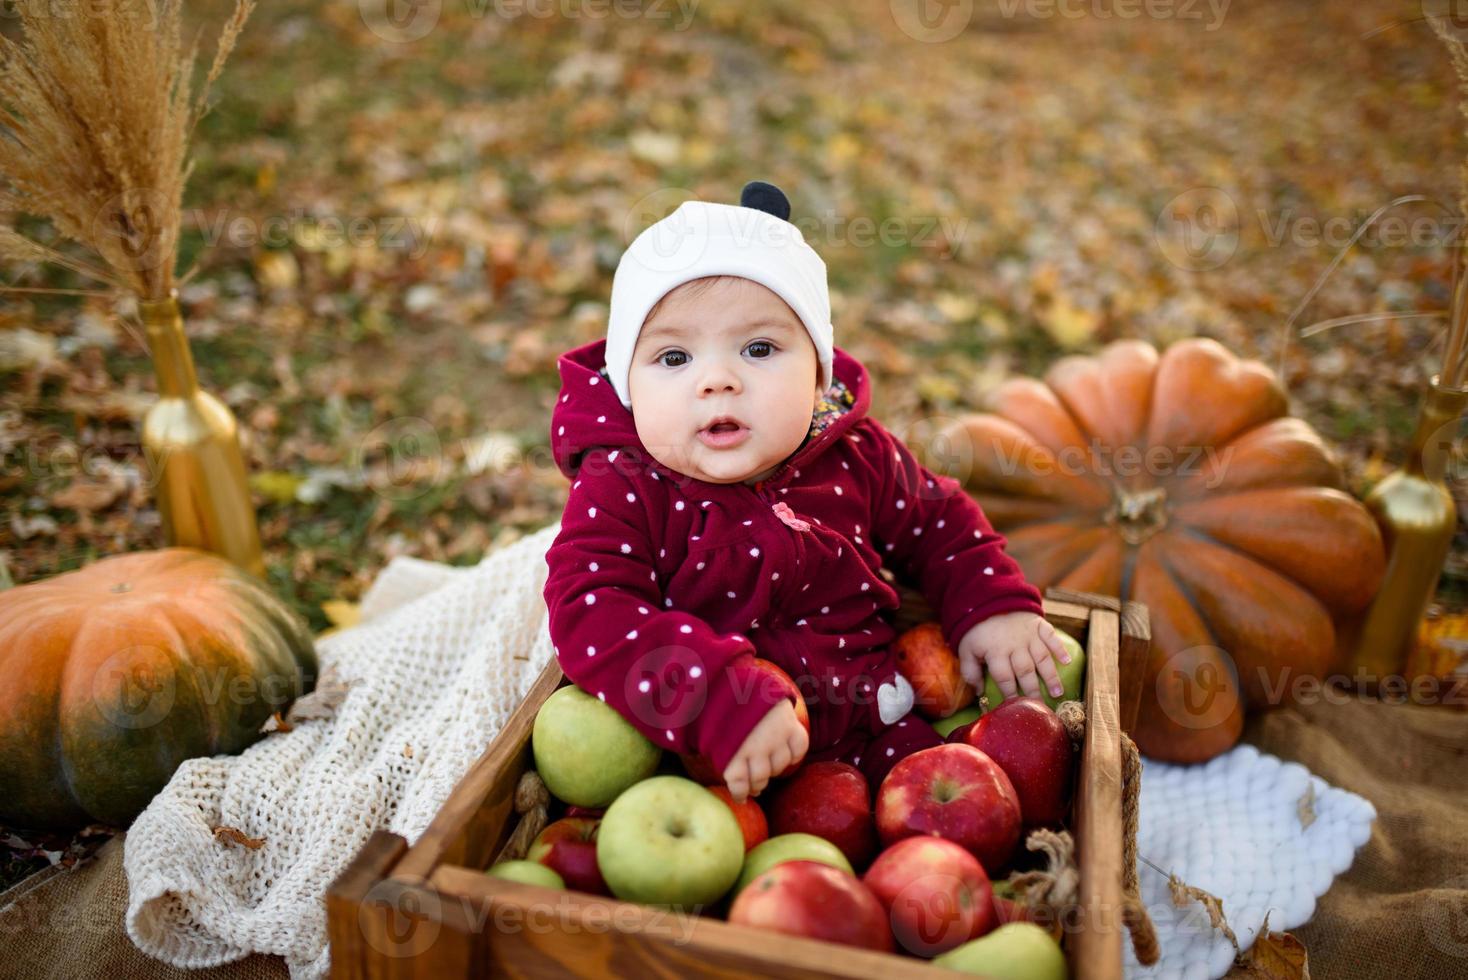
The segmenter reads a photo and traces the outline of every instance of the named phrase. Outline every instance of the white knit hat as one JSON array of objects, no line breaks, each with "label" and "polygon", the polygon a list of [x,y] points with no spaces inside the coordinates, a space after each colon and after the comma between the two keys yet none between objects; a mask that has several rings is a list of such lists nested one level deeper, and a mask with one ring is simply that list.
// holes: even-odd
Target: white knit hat
[{"label": "white knit hat", "polygon": [[607,374],[623,406],[630,409],[629,373],[633,353],[642,325],[652,307],[671,290],[693,279],[723,275],[742,277],[760,283],[779,295],[796,313],[812,339],[819,358],[823,391],[832,385],[833,335],[825,261],[804,241],[800,228],[789,222],[790,205],[784,194],[771,184],[753,180],[744,187],[739,206],[692,200],[684,202],[671,214],[643,230],[622,255],[615,273],[611,295],[605,355]]}]

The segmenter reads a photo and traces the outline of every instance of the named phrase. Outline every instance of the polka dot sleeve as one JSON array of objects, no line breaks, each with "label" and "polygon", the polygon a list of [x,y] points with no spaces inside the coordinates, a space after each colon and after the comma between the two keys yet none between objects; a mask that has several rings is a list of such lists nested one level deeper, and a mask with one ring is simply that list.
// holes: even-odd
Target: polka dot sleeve
[{"label": "polka dot sleeve", "polygon": [[996,614],[1021,610],[1042,614],[1041,592],[1024,578],[1021,568],[1004,550],[1006,539],[994,530],[978,503],[951,477],[941,476],[922,466],[902,441],[870,417],[857,425],[862,437],[857,445],[866,461],[872,532],[879,557],[899,576],[922,592],[938,614],[946,642],[953,648],[971,627]]},{"label": "polka dot sleeve", "polygon": [[611,466],[604,449],[588,453],[570,491],[557,537],[547,552],[548,575],[544,591],[552,643],[561,669],[574,684],[613,707],[654,744],[671,751],[707,755],[721,772],[746,734],[784,694],[759,682],[765,676],[752,668],[754,645],[744,634],[718,632],[703,618],[672,607],[662,592],[653,556],[658,548],[650,529],[656,525],[635,479]]}]

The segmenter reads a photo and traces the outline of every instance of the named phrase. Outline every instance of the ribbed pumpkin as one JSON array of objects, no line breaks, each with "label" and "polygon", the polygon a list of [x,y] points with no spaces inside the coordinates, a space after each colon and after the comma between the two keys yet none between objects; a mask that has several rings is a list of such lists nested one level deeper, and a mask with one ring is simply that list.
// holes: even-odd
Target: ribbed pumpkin
[{"label": "ribbed pumpkin", "polygon": [[1245,707],[1281,703],[1301,676],[1323,677],[1335,666],[1337,627],[1359,614],[1378,589],[1385,568],[1381,533],[1365,508],[1345,492],[1339,462],[1310,426],[1287,415],[1287,395],[1262,363],[1238,359],[1214,340],[1197,338],[1174,343],[1163,354],[1141,341],[1116,341],[1095,356],[1070,355],[1054,363],[1043,379],[1011,378],[992,391],[983,413],[965,416],[941,431],[930,448],[916,447],[928,465],[961,480],[1008,542],[1007,549],[1033,583],[1120,596],[1148,606],[1153,640],[1135,741],[1151,757],[1178,762],[1202,761],[1232,747],[1241,735]]},{"label": "ribbed pumpkin", "polygon": [[102,559],[82,569],[0,592],[0,791],[0,822],[21,827],[71,827],[91,821],[124,826],[150,801],[182,761],[192,757],[239,752],[258,738],[264,720],[313,686],[317,665],[311,634],[301,618],[257,579],[218,556],[195,549],[178,547]]}]

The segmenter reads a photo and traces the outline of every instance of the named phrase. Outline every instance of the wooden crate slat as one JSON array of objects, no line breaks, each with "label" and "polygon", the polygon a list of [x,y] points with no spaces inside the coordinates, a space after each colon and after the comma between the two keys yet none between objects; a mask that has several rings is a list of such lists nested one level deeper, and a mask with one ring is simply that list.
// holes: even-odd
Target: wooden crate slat
[{"label": "wooden crate slat", "polygon": [[[510,974],[584,976],[747,978],[769,976],[772,965],[778,965],[780,977],[792,980],[863,980],[894,975],[895,970],[912,967],[933,980],[949,977],[971,976],[906,959],[894,964],[890,954],[727,924],[716,918],[678,914],[640,904],[517,883],[446,865],[436,870],[430,882],[445,896],[452,896],[475,909],[474,916],[487,923],[509,923],[512,929],[494,932],[488,952],[496,967]],[[563,934],[541,934],[518,925],[533,914],[548,921],[552,907],[555,919],[580,938],[576,944],[567,943]]]},{"label": "wooden crate slat", "polygon": [[332,975],[346,980],[362,980],[368,976],[369,951],[360,922],[362,906],[372,888],[387,875],[407,850],[407,843],[402,837],[382,830],[374,832],[353,860],[330,885],[327,892],[328,936],[331,951]]},{"label": "wooden crate slat", "polygon": [[1120,726],[1117,711],[1118,659],[1120,628],[1118,613],[1105,609],[1093,609],[1087,639],[1086,733],[1082,753],[1077,802],[1077,855],[1080,873],[1080,905],[1086,918],[1071,935],[1072,972],[1089,980],[1120,980],[1122,960],[1121,881],[1123,845]]},{"label": "wooden crate slat", "polygon": [[1149,612],[1143,603],[1129,601],[1122,604],[1120,615],[1120,637],[1118,689],[1120,729],[1129,734],[1135,732],[1140,708],[1142,691],[1146,680],[1151,641]]}]

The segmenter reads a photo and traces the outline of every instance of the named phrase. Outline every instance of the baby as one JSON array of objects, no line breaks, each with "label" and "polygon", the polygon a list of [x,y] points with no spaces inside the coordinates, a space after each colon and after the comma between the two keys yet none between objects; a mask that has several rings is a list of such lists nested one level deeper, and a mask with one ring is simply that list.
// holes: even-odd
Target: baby
[{"label": "baby", "polygon": [[[986,667],[1005,696],[1063,691],[1053,659],[1070,659],[1041,610],[1041,597],[1003,550],[1004,540],[954,479],[933,474],[867,412],[871,398],[867,371],[833,343],[825,265],[789,220],[789,202],[773,185],[751,181],[737,206],[690,201],[639,235],[622,257],[614,279],[607,337],[561,355],[562,386],[550,426],[555,461],[572,482],[544,589],[554,653],[569,680],[613,707],[656,745],[709,762],[740,801],[800,760],[840,759],[861,768],[873,793],[900,758],[943,741],[913,710],[913,689],[896,669],[893,628],[883,614],[898,608],[899,595],[878,570],[886,565],[929,598],[966,680],[981,688]],[[799,694],[770,681],[754,657],[774,662],[795,680]],[[796,717],[796,696],[809,712],[809,733]]]}]

